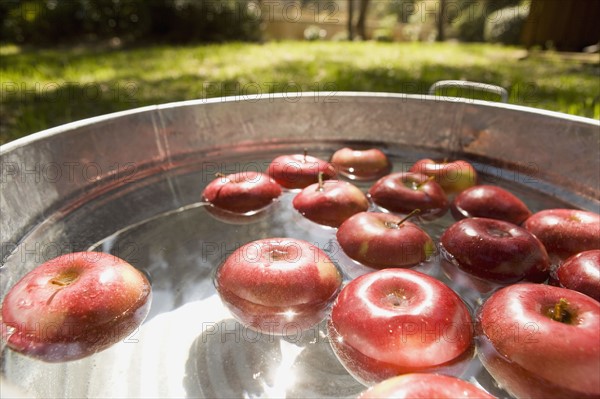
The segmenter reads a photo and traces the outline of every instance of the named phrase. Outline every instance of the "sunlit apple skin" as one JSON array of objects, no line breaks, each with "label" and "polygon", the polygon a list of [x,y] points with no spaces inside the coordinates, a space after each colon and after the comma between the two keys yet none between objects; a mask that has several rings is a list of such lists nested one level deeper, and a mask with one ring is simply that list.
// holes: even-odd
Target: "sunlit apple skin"
[{"label": "sunlit apple skin", "polygon": [[[472,355],[472,320],[467,308],[457,294],[441,282],[420,272],[403,269],[385,269],[358,277],[343,288],[334,303],[328,324],[329,340],[334,351],[342,364],[357,380],[366,385],[371,385],[397,375],[415,372],[435,372],[450,373],[455,364],[463,365]],[[458,373],[465,370],[459,367]]]},{"label": "sunlit apple skin", "polygon": [[127,262],[112,255],[96,252],[79,252],[60,256],[44,263],[27,274],[9,290],[2,304],[2,336],[10,348],[25,355],[49,362],[61,362],[79,359],[103,350],[124,339],[138,328],[148,314],[151,301],[151,287],[146,277]]},{"label": "sunlit apple skin", "polygon": [[421,209],[420,216],[427,218],[433,218],[441,216],[448,210],[448,201],[445,193],[441,186],[423,174],[399,172],[385,176],[378,180],[369,190],[369,194],[374,203],[387,210],[400,213],[408,213],[415,209]]},{"label": "sunlit apple skin", "polygon": [[448,193],[457,193],[462,191],[477,184],[477,173],[475,169],[469,162],[462,160],[457,160],[449,162],[437,162],[431,159],[423,159],[416,162],[409,170],[409,172],[420,173],[429,176],[434,176],[437,183]]},{"label": "sunlit apple skin", "polygon": [[332,227],[338,227],[348,218],[357,213],[365,211],[369,208],[369,201],[362,191],[351,183],[329,180],[322,184],[316,183],[305,188],[293,198],[293,207],[301,213],[306,218],[316,223]]},{"label": "sunlit apple skin", "polygon": [[202,194],[203,200],[209,203],[216,208],[238,214],[243,214],[260,210],[268,206],[281,195],[282,191],[278,183],[267,175],[263,173],[252,171],[247,171],[218,177],[208,184]]},{"label": "sunlit apple skin", "polygon": [[600,249],[600,215],[592,212],[572,209],[551,209],[538,212],[533,215],[524,222],[523,226],[537,237],[544,245],[549,253],[563,259],[581,252],[594,249]]},{"label": "sunlit apple skin", "polygon": [[520,199],[510,192],[497,186],[487,185],[479,185],[464,190],[455,197],[450,207],[453,217],[458,220],[470,217],[481,217],[502,220],[519,225],[533,214],[528,208]]},{"label": "sunlit apple skin", "polygon": [[600,250],[590,250],[571,256],[552,273],[553,281],[556,285],[583,293],[600,302]]},{"label": "sunlit apple skin", "polygon": [[446,399],[468,399],[472,398],[487,399],[493,399],[495,398],[469,382],[453,377],[436,374],[426,373],[412,373],[391,378],[381,382],[373,386],[359,395],[357,399],[379,399],[383,398],[406,399],[429,399],[433,398]]},{"label": "sunlit apple skin", "polygon": [[[526,283],[509,286],[494,293],[483,305],[478,316],[478,354],[482,363],[500,385],[517,398],[533,397],[548,398],[600,398],[600,303],[585,295],[568,289],[546,285]],[[567,300],[567,310],[572,316],[571,322],[567,323],[553,320],[548,313],[562,299]]]},{"label": "sunlit apple skin", "polygon": [[290,189],[299,189],[318,182],[318,173],[322,171],[324,180],[330,179],[336,176],[336,171],[333,165],[325,161],[310,155],[298,154],[284,155],[275,158],[270,164],[267,170],[267,174],[283,187]]},{"label": "sunlit apple skin", "polygon": [[220,267],[216,275],[215,284],[220,297],[236,319],[245,326],[254,330],[273,335],[285,335],[296,334],[301,330],[309,328],[323,319],[330,305],[341,286],[342,278],[337,268],[323,251],[306,241],[289,238],[270,238],[251,242],[242,246],[232,253]]},{"label": "sunlit apple skin", "polygon": [[537,282],[544,281],[549,275],[550,259],[543,245],[538,239],[525,229],[508,222],[493,219],[481,218],[468,218],[457,222],[450,226],[441,236],[442,253],[449,260],[464,271],[477,277],[501,284],[509,284],[525,279]]},{"label": "sunlit apple skin", "polygon": [[371,212],[362,212],[354,215],[345,221],[339,228],[336,234],[337,239],[344,252],[351,258],[367,266],[375,268],[400,267],[410,267],[418,264],[428,259],[436,250],[434,242],[428,234],[414,223],[405,220],[399,227],[397,223],[402,219],[397,216],[390,214]]},{"label": "sunlit apple skin", "polygon": [[331,158],[331,162],[335,167],[338,173],[352,180],[364,181],[365,180],[374,180],[387,174],[391,171],[392,167],[391,163],[386,155],[380,150],[375,148],[364,150],[356,150],[346,147],[336,151]]}]

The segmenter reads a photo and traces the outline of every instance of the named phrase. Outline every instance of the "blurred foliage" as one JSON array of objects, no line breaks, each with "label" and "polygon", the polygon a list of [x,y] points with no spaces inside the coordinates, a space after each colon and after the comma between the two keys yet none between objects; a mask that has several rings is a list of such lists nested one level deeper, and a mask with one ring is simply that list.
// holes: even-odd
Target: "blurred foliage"
[{"label": "blurred foliage", "polygon": [[[501,10],[513,7],[515,9],[521,8],[528,11],[528,7],[521,5],[524,0],[481,0],[477,1],[469,0],[457,0],[449,16],[449,20],[454,32],[455,37],[461,41],[470,42],[481,42],[485,41],[485,33],[486,25],[491,26],[497,23],[497,19],[503,17],[502,25],[512,24],[512,30],[516,32],[517,37],[520,33],[520,30],[524,21],[521,17],[521,12],[516,17],[514,12],[500,11]],[[511,43],[516,44],[512,40]]]},{"label": "blurred foliage", "polygon": [[416,4],[419,0],[390,0],[386,2],[381,2],[385,4],[385,12],[397,17],[398,22],[405,24],[409,22],[410,17],[418,10]]},{"label": "blurred foliage", "polygon": [[522,29],[529,14],[529,6],[527,4],[508,7],[506,7],[496,11],[490,15],[486,22],[484,30],[484,40],[487,42],[496,43],[511,44],[515,45],[520,43],[520,38]]},{"label": "blurred foliage", "polygon": [[396,24],[396,17],[393,15],[389,15],[381,18],[380,23],[378,28],[374,30],[373,35],[373,39],[378,41],[389,42],[393,41],[393,31]]},{"label": "blurred foliage", "polygon": [[117,38],[124,42],[132,42],[140,40],[183,43],[194,42],[217,42],[231,40],[258,40],[260,36],[260,14],[252,7],[256,4],[249,0],[212,0],[206,1],[184,0],[24,0],[2,0],[0,4],[1,32],[5,42],[50,45],[80,42],[91,42]]}]

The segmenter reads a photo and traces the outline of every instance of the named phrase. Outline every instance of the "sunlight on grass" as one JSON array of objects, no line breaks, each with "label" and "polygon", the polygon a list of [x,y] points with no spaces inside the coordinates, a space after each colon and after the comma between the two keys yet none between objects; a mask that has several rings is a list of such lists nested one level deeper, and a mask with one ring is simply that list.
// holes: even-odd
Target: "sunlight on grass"
[{"label": "sunlight on grass", "polygon": [[567,62],[558,56],[528,56],[523,49],[485,44],[424,43],[272,42],[265,44],[248,44],[234,43],[217,45],[140,47],[120,51],[82,48],[29,50],[10,45],[0,46],[2,92],[0,116],[1,143],[36,131],[78,119],[141,106],[190,99],[222,96],[322,90],[345,91],[375,91],[413,93],[425,93],[434,82],[445,79],[462,79],[501,85],[509,90],[511,103],[600,118],[599,78],[600,68],[598,64]]}]

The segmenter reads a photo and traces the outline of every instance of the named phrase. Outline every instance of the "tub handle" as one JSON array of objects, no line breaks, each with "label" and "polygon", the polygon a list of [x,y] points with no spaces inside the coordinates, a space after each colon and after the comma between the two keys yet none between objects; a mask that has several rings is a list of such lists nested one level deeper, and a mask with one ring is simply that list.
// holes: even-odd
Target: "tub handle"
[{"label": "tub handle", "polygon": [[430,87],[429,92],[430,95],[435,95],[438,89],[449,88],[449,87],[460,88],[468,88],[485,92],[496,94],[500,96],[502,102],[507,103],[509,95],[507,90],[500,86],[483,83],[469,81],[457,80],[443,80],[435,83]]}]

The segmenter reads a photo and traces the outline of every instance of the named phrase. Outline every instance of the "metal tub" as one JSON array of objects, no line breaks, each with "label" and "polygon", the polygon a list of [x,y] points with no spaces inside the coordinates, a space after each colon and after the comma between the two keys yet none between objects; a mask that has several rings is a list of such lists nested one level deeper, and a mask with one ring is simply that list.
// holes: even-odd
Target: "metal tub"
[{"label": "metal tub", "polygon": [[[189,101],[141,108],[83,120],[43,131],[4,145],[0,149],[1,182],[0,201],[0,240],[2,245],[1,290],[2,298],[19,278],[43,261],[64,252],[106,248],[107,238],[122,230],[198,203],[199,186],[181,176],[203,169],[205,178],[220,167],[219,159],[248,159],[253,154],[304,148],[325,154],[345,144],[368,144],[415,154],[470,159],[484,175],[501,175],[502,179],[528,188],[555,203],[600,212],[600,122],[590,119],[512,105],[434,96],[375,93],[328,93],[320,92],[290,96],[274,94]],[[79,365],[39,365],[33,360],[15,359],[4,348],[2,367],[3,388],[43,396],[208,396],[236,392],[193,389],[179,375],[167,384],[164,376],[154,379],[175,388],[143,388],[153,384],[140,379],[126,384],[127,388],[110,390],[111,382],[85,369],[114,361],[99,354]],[[155,295],[153,316],[157,317],[165,310],[187,306],[185,299],[166,307],[161,305],[161,295]],[[145,369],[139,362],[139,353],[134,350],[122,363]],[[143,187],[160,184],[160,190],[151,194]],[[149,356],[147,362],[163,362],[164,358]],[[157,376],[161,371],[152,369],[141,374]],[[332,395],[353,395],[353,391],[336,391]],[[167,290],[178,291],[177,282],[172,282]],[[279,395],[263,388],[261,395]],[[310,391],[296,391],[297,395],[311,396]],[[203,278],[210,283],[210,274],[207,270]],[[318,391],[313,397],[330,393]],[[20,381],[19,375],[31,376]]]}]

